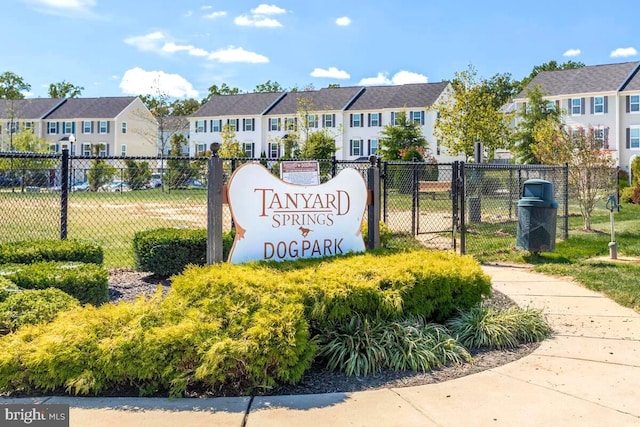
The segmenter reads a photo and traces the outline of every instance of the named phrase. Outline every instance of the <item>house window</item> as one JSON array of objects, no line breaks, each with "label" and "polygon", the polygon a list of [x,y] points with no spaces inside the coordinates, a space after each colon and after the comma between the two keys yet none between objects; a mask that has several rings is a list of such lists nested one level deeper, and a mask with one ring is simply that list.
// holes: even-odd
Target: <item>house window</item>
[{"label": "house window", "polygon": [[107,134],[108,132],[108,122],[106,121],[100,121],[99,124],[99,133],[102,134]]},{"label": "house window", "polygon": [[238,119],[228,119],[229,130],[234,131],[234,132],[238,130]]},{"label": "house window", "polygon": [[631,95],[629,98],[629,111],[632,112],[640,112],[640,95]]},{"label": "house window", "polygon": [[56,122],[48,122],[47,125],[47,133],[50,134],[57,134],[58,132],[58,123]]},{"label": "house window", "polygon": [[205,131],[205,120],[196,120],[195,125],[195,132],[198,133],[204,133]]},{"label": "house window", "polygon": [[629,129],[629,133],[630,139],[629,137],[630,148],[635,149],[639,149],[640,147],[640,127],[633,127]]},{"label": "house window", "polygon": [[288,117],[290,118],[285,118],[285,129],[288,130],[296,130],[296,119],[292,117]]},{"label": "house window", "polygon": [[351,127],[362,127],[363,125],[362,114],[352,114],[350,115],[351,121]]},{"label": "house window", "polygon": [[269,130],[272,131],[276,131],[280,130],[280,119],[278,118],[270,118],[269,121]]},{"label": "house window", "polygon": [[63,122],[63,134],[69,134],[74,133],[73,124],[72,122]]},{"label": "house window", "polygon": [[195,149],[196,152],[194,153],[197,155],[201,155],[206,153],[206,144],[202,143],[198,143],[200,144],[196,144]]},{"label": "house window", "polygon": [[350,155],[353,156],[362,156],[362,140],[350,140]]},{"label": "house window", "polygon": [[256,130],[255,129],[255,120],[254,118],[250,118],[248,119],[243,119],[243,131],[248,131],[248,132]]},{"label": "house window", "polygon": [[397,112],[391,112],[391,123],[393,126],[397,126],[402,124],[400,118],[401,120],[401,115]]},{"label": "house window", "polygon": [[370,113],[369,116],[369,126],[372,127],[380,127],[381,125],[381,114],[379,113]]},{"label": "house window", "polygon": [[214,119],[210,121],[211,132],[221,132],[222,128],[222,121],[219,119]]},{"label": "house window", "polygon": [[254,152],[254,144],[252,143],[243,143],[243,151],[244,151],[246,156],[251,158],[255,157]]},{"label": "house window", "polygon": [[571,101],[571,114],[574,115],[580,115],[582,114],[581,103],[581,99],[579,98],[572,98]]},{"label": "house window", "polygon": [[90,156],[92,155],[91,144],[89,143],[83,143],[82,146],[82,156]]},{"label": "house window", "polygon": [[309,128],[317,128],[318,126],[318,119],[317,115],[313,114],[309,114],[307,117],[307,124]]},{"label": "house window", "polygon": [[412,121],[421,125],[424,125],[424,112],[422,111],[412,111],[410,117],[411,115],[411,121]]},{"label": "house window", "polygon": [[555,111],[556,107],[556,105],[555,101],[548,101],[546,105],[546,110],[547,112],[551,112]]},{"label": "house window", "polygon": [[277,143],[269,143],[269,157],[272,158],[278,158],[279,156],[279,144]]},{"label": "house window", "polygon": [[600,148],[607,148],[605,142],[605,129],[603,128],[594,128],[593,130],[594,134],[594,138],[598,143]]},{"label": "house window", "polygon": [[441,145],[440,140],[437,140],[436,143],[436,153],[438,156],[441,155]]},{"label": "house window", "polygon": [[335,115],[333,114],[323,114],[322,118],[324,127],[335,127]]},{"label": "house window", "polygon": [[53,153],[59,153],[60,150],[59,145],[60,144],[50,144],[49,149],[50,152]]},{"label": "house window", "polygon": [[369,140],[369,154],[372,155],[376,154],[378,150],[378,140],[376,139],[371,139],[373,140]]},{"label": "house window", "polygon": [[124,144],[121,145],[121,150],[120,154],[122,157],[126,157],[127,154],[126,145]]},{"label": "house window", "polygon": [[102,157],[106,157],[108,154],[108,146],[106,142],[103,142],[98,144],[98,156]]},{"label": "house window", "polygon": [[603,114],[604,112],[604,97],[602,96],[597,96],[595,97],[594,98],[594,114]]},{"label": "house window", "polygon": [[27,131],[32,131],[33,133],[34,123],[34,122],[24,122],[24,130]]},{"label": "house window", "polygon": [[83,121],[83,134],[91,134],[93,130],[93,122],[91,121]]},{"label": "house window", "polygon": [[122,122],[121,127],[121,132],[122,134],[126,134],[127,132],[127,124],[126,122]]}]

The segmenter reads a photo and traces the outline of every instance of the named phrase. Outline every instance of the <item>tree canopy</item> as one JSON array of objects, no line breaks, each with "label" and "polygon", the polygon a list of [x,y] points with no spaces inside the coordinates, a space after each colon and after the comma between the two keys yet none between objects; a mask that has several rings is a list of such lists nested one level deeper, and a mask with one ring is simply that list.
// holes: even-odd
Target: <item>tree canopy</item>
[{"label": "tree canopy", "polygon": [[434,134],[447,149],[454,155],[464,154],[467,158],[473,156],[476,142],[482,142],[491,155],[497,148],[510,148],[513,132],[509,124],[513,118],[513,113],[500,112],[500,107],[504,104],[505,94],[500,95],[490,88],[504,84],[505,76],[498,76],[493,81],[479,78],[474,67],[470,65],[467,70],[456,73],[451,85],[451,90],[428,109],[437,111],[438,115],[435,122]]},{"label": "tree canopy", "polygon": [[381,156],[383,160],[405,160],[409,161],[413,160],[424,161],[427,154],[424,149],[427,145],[427,141],[423,134],[419,123],[408,119],[405,111],[401,111],[396,116],[395,123],[390,123],[384,126],[379,139]]},{"label": "tree canopy", "polygon": [[62,82],[54,83],[49,84],[48,94],[50,98],[75,98],[79,97],[84,89],[84,87],[78,86],[63,80]]},{"label": "tree canopy", "polygon": [[282,92],[286,90],[276,81],[267,80],[265,83],[260,84],[256,85],[253,92],[255,93],[274,92]]},{"label": "tree canopy", "polygon": [[240,89],[236,87],[232,88],[225,83],[223,83],[219,86],[215,84],[208,88],[208,94],[201,102],[201,104],[205,104],[207,102],[214,96],[225,95],[234,95],[240,93]]},{"label": "tree canopy", "polygon": [[24,92],[31,90],[31,85],[25,82],[23,78],[11,72],[7,71],[0,75],[0,98],[9,100],[24,99]]}]

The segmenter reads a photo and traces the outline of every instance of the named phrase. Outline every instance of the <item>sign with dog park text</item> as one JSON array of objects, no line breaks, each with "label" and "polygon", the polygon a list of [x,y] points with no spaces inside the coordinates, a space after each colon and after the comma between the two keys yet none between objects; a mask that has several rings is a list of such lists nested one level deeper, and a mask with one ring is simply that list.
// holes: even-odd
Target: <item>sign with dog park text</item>
[{"label": "sign with dog park text", "polygon": [[230,263],[240,263],[256,260],[272,260],[279,261],[300,258],[309,258],[345,254],[349,252],[363,252],[365,248],[361,228],[367,201],[367,188],[363,177],[357,170],[348,168],[343,170],[334,178],[324,184],[314,185],[300,185],[288,183],[276,177],[260,163],[250,163],[241,166],[232,174],[228,186],[228,200],[236,231],[234,242],[228,258]]}]

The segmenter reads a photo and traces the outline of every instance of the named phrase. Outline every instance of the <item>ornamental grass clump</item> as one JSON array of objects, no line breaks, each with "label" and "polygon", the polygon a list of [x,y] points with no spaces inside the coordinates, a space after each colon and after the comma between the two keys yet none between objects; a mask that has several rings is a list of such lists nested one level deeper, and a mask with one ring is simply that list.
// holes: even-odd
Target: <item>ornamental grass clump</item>
[{"label": "ornamental grass clump", "polygon": [[541,311],[528,308],[510,307],[506,309],[499,310],[483,305],[479,305],[468,310],[459,312],[458,316],[446,322],[446,326],[462,345],[470,349],[488,348],[494,349],[516,348],[519,344],[540,341],[550,335],[551,329]]}]

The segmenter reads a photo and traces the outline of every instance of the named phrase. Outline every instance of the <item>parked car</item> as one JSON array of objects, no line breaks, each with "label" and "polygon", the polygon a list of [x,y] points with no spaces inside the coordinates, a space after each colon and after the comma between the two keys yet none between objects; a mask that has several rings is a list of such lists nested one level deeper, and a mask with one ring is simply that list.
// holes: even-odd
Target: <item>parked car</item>
[{"label": "parked car", "polygon": [[197,189],[201,189],[206,188],[206,185],[200,181],[195,179],[188,179],[180,186],[183,187]]},{"label": "parked car", "polygon": [[4,174],[0,174],[0,187],[18,187],[22,185],[22,180],[20,176],[15,175],[11,173],[2,173]]},{"label": "parked car", "polygon": [[161,186],[162,186],[162,175],[159,173],[153,173],[147,185],[147,188],[157,188]]},{"label": "parked car", "polygon": [[71,187],[71,191],[74,192],[84,192],[89,190],[89,184],[86,180],[82,182],[75,182]]},{"label": "parked car", "polygon": [[121,192],[130,191],[131,189],[128,184],[124,181],[120,180],[114,180],[104,185],[100,188],[100,191],[113,192]]}]

